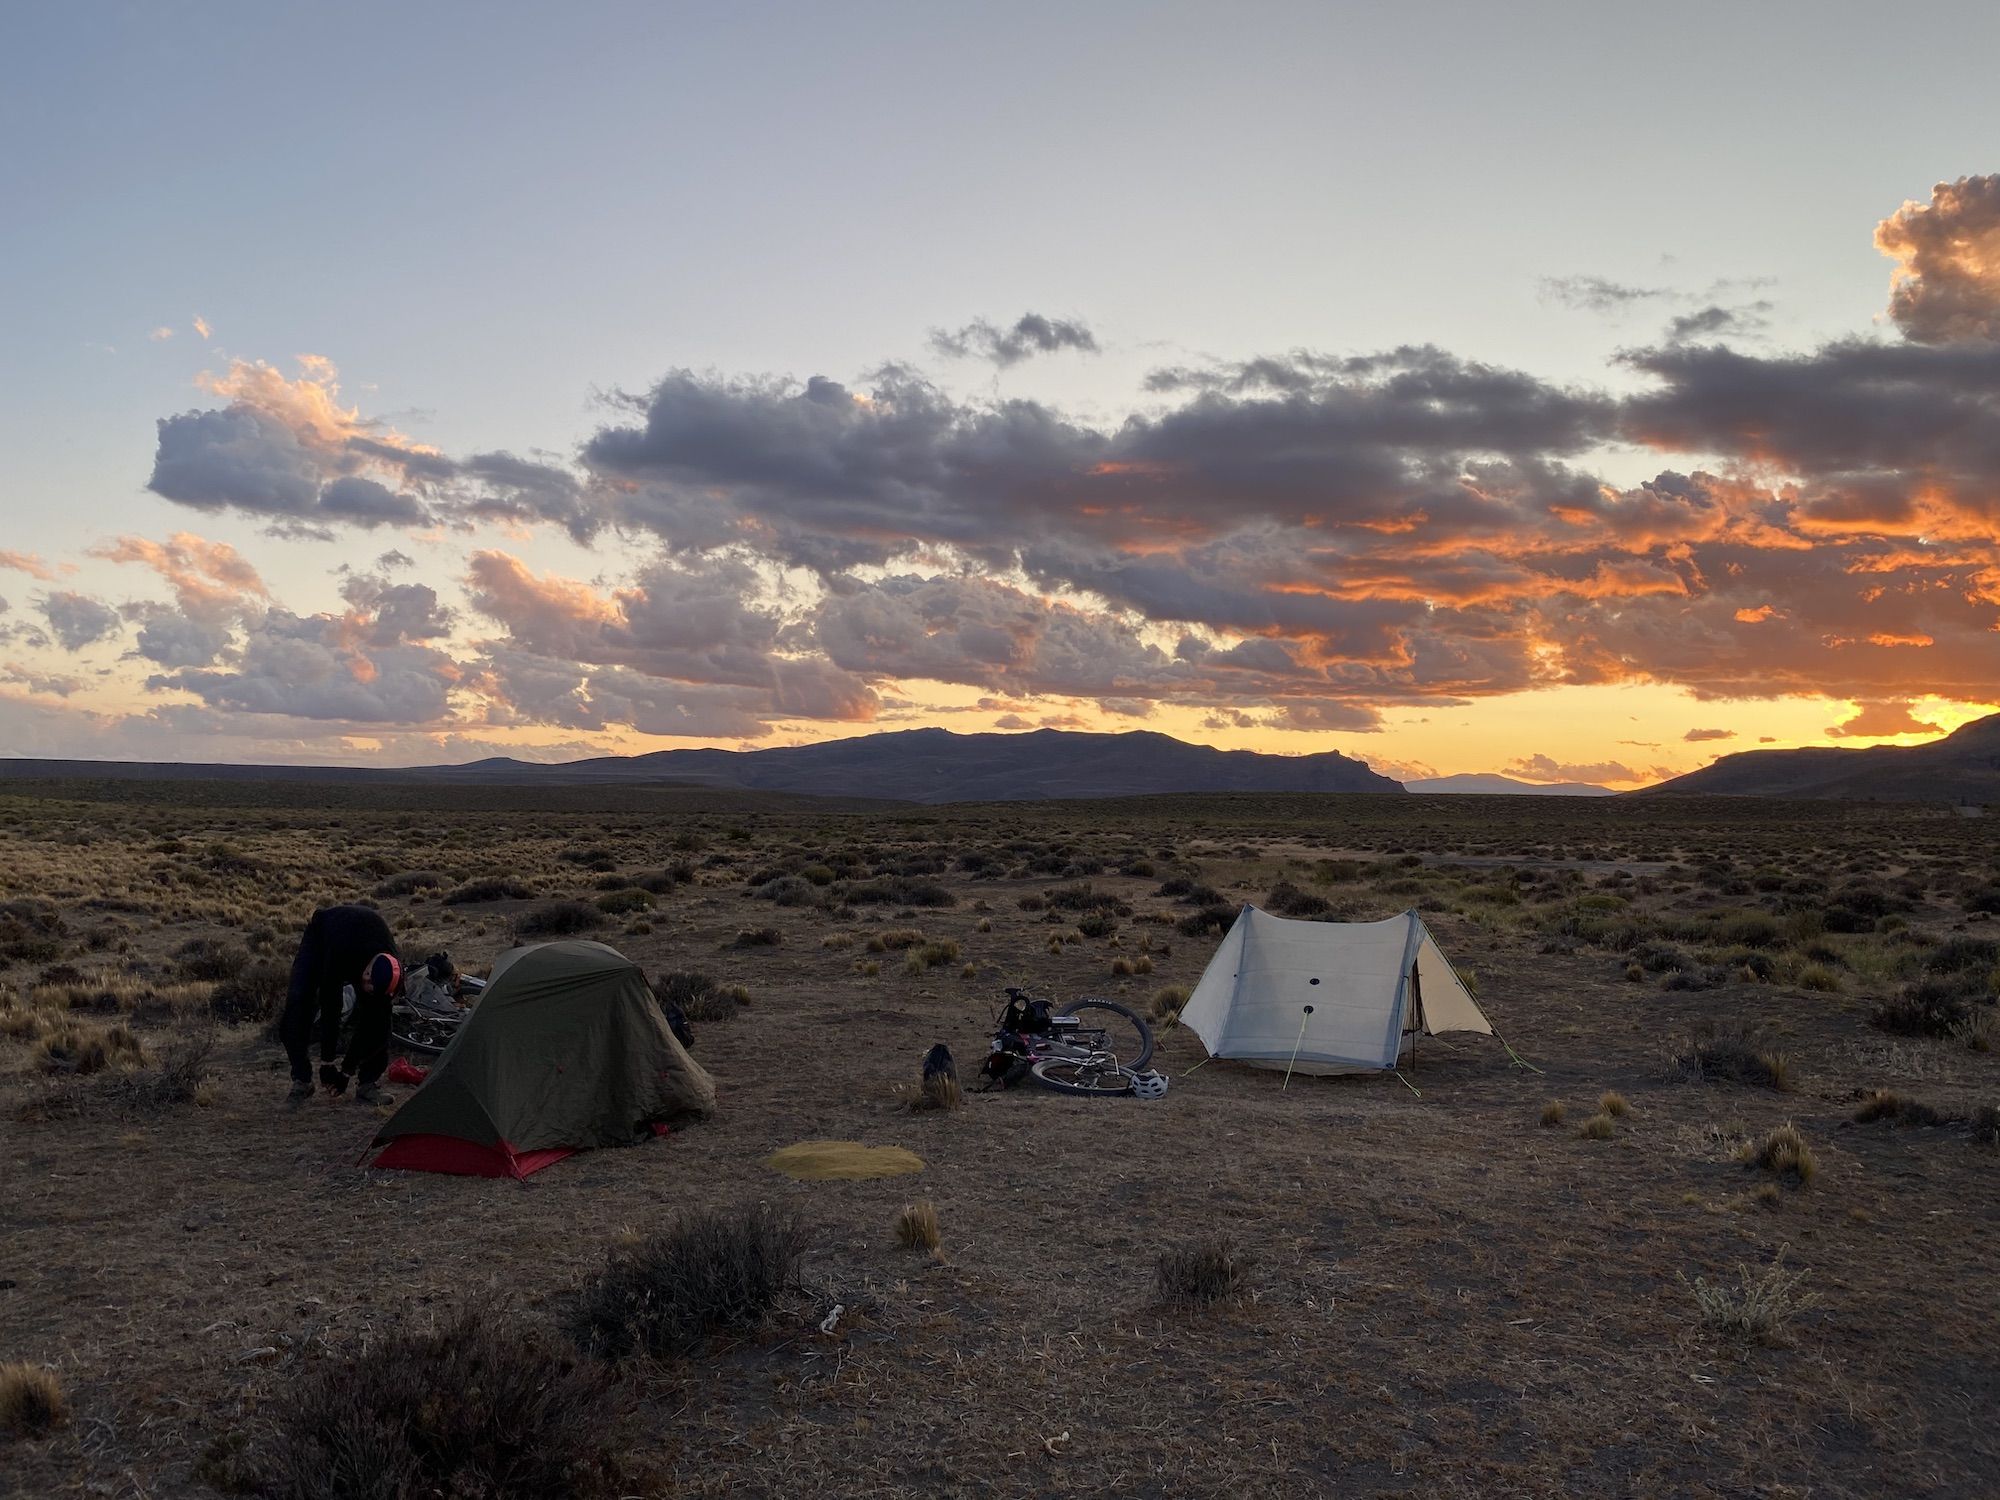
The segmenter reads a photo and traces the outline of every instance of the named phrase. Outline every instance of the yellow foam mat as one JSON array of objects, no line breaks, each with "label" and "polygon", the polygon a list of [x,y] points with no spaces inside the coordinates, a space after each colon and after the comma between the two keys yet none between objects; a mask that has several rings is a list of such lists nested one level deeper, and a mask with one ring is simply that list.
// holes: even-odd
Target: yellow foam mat
[{"label": "yellow foam mat", "polygon": [[859,1180],[889,1177],[919,1172],[926,1164],[912,1152],[900,1147],[868,1147],[852,1140],[806,1141],[780,1149],[765,1160],[765,1165],[799,1180]]}]

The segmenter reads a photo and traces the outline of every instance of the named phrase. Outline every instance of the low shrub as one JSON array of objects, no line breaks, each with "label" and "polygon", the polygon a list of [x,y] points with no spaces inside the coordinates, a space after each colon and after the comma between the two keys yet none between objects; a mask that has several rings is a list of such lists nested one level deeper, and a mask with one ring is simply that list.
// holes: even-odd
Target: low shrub
[{"label": "low shrub", "polygon": [[375,887],[372,893],[375,898],[407,897],[418,891],[441,889],[449,883],[442,873],[430,870],[417,870],[396,874]]},{"label": "low shrub", "polygon": [[1287,880],[1275,886],[1267,895],[1265,909],[1275,914],[1291,918],[1309,919],[1327,916],[1333,911],[1332,903],[1325,898],[1304,890]]},{"label": "low shrub", "polygon": [[1099,939],[1108,937],[1117,930],[1118,923],[1115,917],[1103,912],[1090,912],[1080,918],[1076,924],[1077,931],[1086,939]]},{"label": "low shrub", "polygon": [[210,994],[209,1010],[216,1020],[226,1024],[267,1023],[275,1020],[281,1015],[287,999],[290,980],[290,965],[277,959],[259,959],[237,974],[216,983]]},{"label": "low shrub", "polygon": [[1736,1030],[1698,1032],[1669,1056],[1669,1072],[1684,1081],[1699,1083],[1715,1079],[1765,1087],[1782,1092],[1790,1090],[1791,1082],[1788,1059],[1782,1054],[1761,1047],[1747,1033]]},{"label": "low shrub", "polygon": [[754,893],[760,899],[769,900],[782,907],[796,907],[810,905],[819,899],[819,892],[814,883],[800,876],[785,875],[762,884]]},{"label": "low shrub", "polygon": [[492,1500],[521,1495],[593,1496],[617,1493],[609,1371],[523,1332],[517,1319],[471,1309],[433,1333],[390,1332],[361,1353],[310,1364],[275,1404],[277,1430],[264,1491],[297,1500],[346,1500],[360,1496],[450,1495],[456,1500]]},{"label": "low shrub", "polygon": [[1177,929],[1183,936],[1198,937],[1225,933],[1236,920],[1238,913],[1237,908],[1223,904],[1206,905],[1178,922]]},{"label": "low shrub", "polygon": [[203,936],[188,940],[175,949],[173,959],[175,971],[185,979],[202,982],[215,982],[231,978],[243,972],[251,962],[251,956],[246,948],[223,939]]},{"label": "low shrub", "polygon": [[656,998],[662,1006],[678,1005],[689,1021],[705,1023],[732,1020],[749,996],[740,986],[723,986],[711,975],[698,971],[672,971],[652,985]]},{"label": "low shrub", "polygon": [[1870,1024],[1881,1030],[1900,1035],[1945,1037],[1969,1019],[1980,992],[1971,975],[1928,976],[1904,987],[1902,991],[1877,1003],[1870,1016]]},{"label": "low shrub", "polygon": [[746,1209],[689,1213],[665,1232],[612,1251],[604,1268],[577,1294],[568,1324],[579,1345],[591,1353],[612,1357],[640,1354],[667,1359],[695,1353],[715,1335],[758,1327],[780,1294],[795,1284],[807,1237],[796,1220],[764,1204]]},{"label": "low shrub", "polygon": [[957,898],[947,887],[935,881],[903,876],[891,876],[850,885],[845,892],[844,899],[850,905],[887,904],[911,907],[944,908],[957,905]]},{"label": "low shrub", "polygon": [[1768,1345],[1783,1342],[1790,1321],[1816,1304],[1816,1297],[1802,1290],[1809,1273],[1784,1271],[1782,1250],[1771,1265],[1757,1272],[1747,1265],[1739,1265],[1735,1284],[1711,1284],[1699,1275],[1691,1282],[1682,1276],[1694,1299],[1699,1320],[1709,1331]]},{"label": "low shrub", "polygon": [[626,915],[650,910],[654,904],[649,893],[640,888],[631,887],[610,891],[597,897],[593,903],[597,910],[608,915]]},{"label": "low shrub", "polygon": [[601,927],[606,914],[593,904],[577,900],[557,900],[543,903],[517,916],[514,926],[516,936],[523,938],[552,938],[574,935]]},{"label": "low shrub", "polygon": [[533,899],[538,893],[534,887],[522,881],[509,877],[493,877],[469,881],[450,891],[442,899],[445,905],[489,903],[495,901]]},{"label": "low shrub", "polygon": [[726,947],[738,950],[782,945],[782,935],[775,927],[765,926],[760,928],[741,929]]},{"label": "low shrub", "polygon": [[1905,1098],[1890,1090],[1880,1089],[1871,1092],[1855,1112],[1853,1118],[1856,1123],[1864,1124],[1887,1120],[1906,1127],[1933,1127],[1956,1123],[1962,1117],[1942,1111],[1920,1101]]}]

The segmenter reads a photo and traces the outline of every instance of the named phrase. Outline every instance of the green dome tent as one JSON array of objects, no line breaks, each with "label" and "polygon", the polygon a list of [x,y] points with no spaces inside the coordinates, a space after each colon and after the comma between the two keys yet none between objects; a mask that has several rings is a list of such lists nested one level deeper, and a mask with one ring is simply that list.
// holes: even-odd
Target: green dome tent
[{"label": "green dome tent", "polygon": [[638,967],[614,949],[598,942],[571,940],[513,949],[502,956],[480,1001],[423,1083],[387,1121],[375,1139],[377,1167],[522,1178],[581,1149],[629,1144],[660,1132],[668,1121],[711,1113],[715,1097],[714,1082],[673,1037]]}]

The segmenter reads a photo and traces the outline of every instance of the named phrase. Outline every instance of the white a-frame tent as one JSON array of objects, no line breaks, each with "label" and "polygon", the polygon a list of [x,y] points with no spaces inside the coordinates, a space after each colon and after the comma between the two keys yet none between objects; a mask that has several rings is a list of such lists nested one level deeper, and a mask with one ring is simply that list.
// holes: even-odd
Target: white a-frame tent
[{"label": "white a-frame tent", "polygon": [[1180,1020],[1200,1037],[1213,1057],[1315,1074],[1394,1068],[1417,1034],[1463,1031],[1492,1035],[1492,1028],[1414,910],[1374,923],[1334,923],[1278,918],[1246,904],[1180,1014]]}]

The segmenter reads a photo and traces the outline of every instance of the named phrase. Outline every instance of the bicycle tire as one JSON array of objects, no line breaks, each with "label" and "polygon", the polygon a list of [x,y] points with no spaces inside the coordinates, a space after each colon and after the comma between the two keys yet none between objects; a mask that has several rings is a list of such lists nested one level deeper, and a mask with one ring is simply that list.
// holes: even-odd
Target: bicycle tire
[{"label": "bicycle tire", "polygon": [[1051,1057],[1039,1059],[1032,1066],[1031,1075],[1041,1086],[1060,1093],[1086,1097],[1117,1097],[1129,1095],[1133,1089],[1129,1071],[1122,1068],[1104,1069],[1077,1060]]},{"label": "bicycle tire", "polygon": [[442,1023],[400,1018],[391,1026],[390,1039],[393,1044],[406,1050],[434,1056],[440,1054],[456,1034],[458,1028]]},{"label": "bicycle tire", "polygon": [[1139,1043],[1137,1054],[1131,1057],[1119,1056],[1119,1062],[1126,1069],[1135,1072],[1145,1069],[1155,1050],[1155,1039],[1149,1023],[1136,1012],[1120,1003],[1102,999],[1089,998],[1073,1002],[1057,1014],[1076,1015],[1087,1010],[1099,1010],[1113,1013],[1129,1022],[1134,1029]]}]

